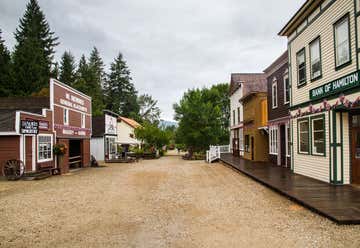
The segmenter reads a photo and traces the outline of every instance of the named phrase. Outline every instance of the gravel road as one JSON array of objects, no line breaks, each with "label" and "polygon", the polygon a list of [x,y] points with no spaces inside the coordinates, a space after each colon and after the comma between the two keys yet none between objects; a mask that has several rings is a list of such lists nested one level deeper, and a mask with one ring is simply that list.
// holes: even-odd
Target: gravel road
[{"label": "gravel road", "polygon": [[143,161],[133,164],[113,164],[103,168],[91,168],[61,176],[57,176],[40,181],[24,181],[12,182],[0,181],[0,247],[152,247],[156,248],[169,247],[325,247],[360,247],[360,226],[339,226],[326,219],[311,212],[248,178],[221,164],[209,165],[203,162],[186,162],[175,156],[168,156],[159,160]]}]

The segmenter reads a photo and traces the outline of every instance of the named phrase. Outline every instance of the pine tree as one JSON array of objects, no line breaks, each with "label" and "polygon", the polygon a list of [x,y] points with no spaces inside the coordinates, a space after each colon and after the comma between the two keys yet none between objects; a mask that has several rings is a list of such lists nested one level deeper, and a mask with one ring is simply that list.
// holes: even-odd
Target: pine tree
[{"label": "pine tree", "polygon": [[104,63],[97,48],[95,47],[94,47],[90,54],[89,62],[89,66],[93,71],[95,75],[96,79],[96,84],[100,85],[100,87],[103,87],[103,85],[105,77],[104,67]]},{"label": "pine tree", "polygon": [[72,55],[70,51],[65,51],[61,58],[60,70],[60,74],[59,79],[60,81],[69,85],[72,86],[75,80],[75,73],[76,69],[75,60],[74,56]]},{"label": "pine tree", "polygon": [[139,111],[139,106],[137,100],[137,92],[134,85],[131,81],[130,71],[121,53],[115,58],[114,63],[111,63],[110,72],[108,76],[107,81],[105,86],[106,108],[121,115],[129,117],[134,117],[138,115]]},{"label": "pine tree", "polygon": [[59,79],[60,71],[58,62],[55,62],[51,68],[50,76],[53,77],[51,78]]},{"label": "pine tree", "polygon": [[0,28],[0,97],[4,97],[8,96],[12,94],[11,90],[11,86],[13,85],[11,70],[11,60],[10,53],[6,46],[5,47],[4,41],[1,36],[2,32]]},{"label": "pine tree", "polygon": [[13,56],[15,73],[14,74],[14,95],[28,95],[34,92],[38,92],[43,88],[48,86],[49,78],[51,75],[51,69],[54,52],[54,48],[60,43],[57,43],[58,38],[51,31],[43,13],[38,4],[37,0],[30,0],[26,7],[26,11],[20,21],[19,27],[16,29],[15,36],[16,41],[15,50]]}]

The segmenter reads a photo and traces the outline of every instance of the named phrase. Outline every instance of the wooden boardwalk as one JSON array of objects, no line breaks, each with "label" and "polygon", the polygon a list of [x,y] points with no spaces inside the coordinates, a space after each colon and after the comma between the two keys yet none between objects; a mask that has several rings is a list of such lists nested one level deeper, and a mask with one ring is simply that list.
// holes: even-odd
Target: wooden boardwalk
[{"label": "wooden boardwalk", "polygon": [[252,162],[231,155],[233,154],[221,154],[221,161],[229,165],[257,181],[284,195],[315,212],[324,216],[339,224],[360,224],[360,189],[350,185],[336,186],[290,172],[290,170],[272,165],[268,163]]}]

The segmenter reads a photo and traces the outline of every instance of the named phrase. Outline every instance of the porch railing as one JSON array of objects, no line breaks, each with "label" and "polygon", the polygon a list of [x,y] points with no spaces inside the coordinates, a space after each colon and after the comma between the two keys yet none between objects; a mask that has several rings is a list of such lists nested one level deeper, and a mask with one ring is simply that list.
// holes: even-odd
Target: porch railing
[{"label": "porch railing", "polygon": [[219,159],[222,153],[230,153],[230,145],[224,145],[222,146],[210,146],[209,150],[206,153],[206,162],[211,163],[216,160]]}]

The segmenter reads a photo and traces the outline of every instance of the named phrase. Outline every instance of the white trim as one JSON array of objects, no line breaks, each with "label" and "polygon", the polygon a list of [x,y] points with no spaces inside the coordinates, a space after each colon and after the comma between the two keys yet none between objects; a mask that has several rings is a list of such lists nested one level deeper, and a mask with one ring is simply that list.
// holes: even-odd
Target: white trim
[{"label": "white trim", "polygon": [[[272,109],[276,109],[278,106],[278,86],[276,77],[275,76],[272,82],[271,92],[272,94]],[[274,85],[276,88],[276,99],[274,96]]]},{"label": "white trim", "polygon": [[86,115],[85,114],[81,114],[81,128],[86,128]]},{"label": "white trim", "polygon": [[70,110],[71,111],[73,111],[79,113],[84,114],[91,117],[93,115],[91,114],[77,110],[70,108],[65,107],[65,106],[54,103],[53,106],[56,106],[60,108],[66,108]]},{"label": "white trim", "polygon": [[[324,156],[325,154],[325,150],[326,148],[325,143],[324,144],[324,153],[318,153],[315,151],[314,150],[315,146],[314,131],[314,121],[321,120],[324,122],[323,125],[324,128],[325,126],[325,118],[321,116],[322,117],[311,119],[311,141],[312,155]],[[326,132],[325,128],[322,130],[324,134],[324,142],[325,142],[325,135],[326,135],[325,130]]]},{"label": "white trim", "polygon": [[63,108],[63,114],[62,112],[63,120],[63,125],[65,126],[69,126],[69,109],[67,108]]},{"label": "white trim", "polygon": [[[310,137],[310,121],[307,119],[303,120],[302,120],[298,122],[298,147],[299,145],[298,150],[299,154],[303,154],[306,155],[310,154],[310,139],[309,141]],[[308,151],[301,151],[301,123],[308,123]]]},{"label": "white trim", "polygon": [[20,139],[19,146],[20,150],[19,148],[20,153],[19,156],[21,161],[23,161],[25,165],[24,156],[24,139],[23,135],[20,135]]},{"label": "white trim", "polygon": [[[284,94],[284,104],[288,104],[290,101],[290,80],[289,75],[288,73],[284,73],[283,78]],[[288,80],[289,88],[289,98],[287,102],[286,100],[286,88],[287,90],[286,83],[286,79]]]},{"label": "white trim", "polygon": [[69,86],[55,79],[51,78],[50,81],[50,88],[52,83],[64,88],[65,88],[70,91],[76,94],[80,95],[85,98],[91,102],[92,98],[89,96]]},{"label": "white trim", "polygon": [[278,125],[274,125],[269,127],[269,154],[277,156],[279,151],[278,150],[279,145],[278,141],[279,135],[279,129]]},{"label": "white trim", "polygon": [[20,134],[16,132],[0,132],[0,136],[20,136]]},{"label": "white trim", "polygon": [[20,112],[18,111],[16,111],[15,120],[15,132],[18,134],[20,134]]},{"label": "white trim", "polygon": [[32,171],[36,171],[36,146],[35,148],[36,144],[36,137],[34,136],[32,136]]},{"label": "white trim", "polygon": [[[53,136],[52,134],[41,134],[37,135],[37,162],[40,163],[48,162],[53,161],[53,147],[54,143]],[[41,161],[39,154],[40,151],[39,146],[39,137],[42,137],[40,136],[51,137],[51,159],[42,159]]]},{"label": "white trim", "polygon": [[[347,16],[340,22],[335,25],[334,26],[334,33],[335,51],[335,66],[338,67],[350,62],[351,60],[351,38],[349,41],[349,35],[351,31],[351,26],[349,30],[350,22],[350,16]],[[341,25],[345,25],[345,26],[347,30],[346,41],[347,45],[349,45],[348,50],[348,52],[347,50],[349,56],[348,60],[340,64],[338,64],[338,56],[339,54],[337,48],[338,50],[338,45],[337,28],[341,26]],[[340,17],[339,21],[341,19]],[[356,54],[357,56],[357,51]],[[357,22],[357,19],[356,20]]]}]

